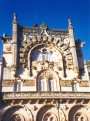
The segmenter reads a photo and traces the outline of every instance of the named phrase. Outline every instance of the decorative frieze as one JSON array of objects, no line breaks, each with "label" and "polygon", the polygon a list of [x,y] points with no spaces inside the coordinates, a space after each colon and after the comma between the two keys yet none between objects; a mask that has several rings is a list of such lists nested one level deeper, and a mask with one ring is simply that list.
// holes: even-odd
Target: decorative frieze
[{"label": "decorative frieze", "polygon": [[3,95],[3,100],[7,100],[18,99],[42,99],[40,98],[45,99],[61,99],[59,98],[64,99],[90,99],[90,95],[87,91],[86,93],[77,92],[73,93],[75,92],[14,92],[16,93],[12,92],[7,92],[3,93],[2,97]]}]

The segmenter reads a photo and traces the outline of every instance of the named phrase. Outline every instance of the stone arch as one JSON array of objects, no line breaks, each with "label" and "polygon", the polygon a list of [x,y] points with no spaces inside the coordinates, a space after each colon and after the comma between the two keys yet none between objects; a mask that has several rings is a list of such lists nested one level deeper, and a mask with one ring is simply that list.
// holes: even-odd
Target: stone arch
[{"label": "stone arch", "polygon": [[[69,113],[68,117],[69,121],[88,121],[88,116],[86,112],[86,111],[83,110],[87,108],[86,107],[82,105],[76,105],[74,106],[73,106],[69,112]],[[85,120],[82,120],[83,117]]]},{"label": "stone arch", "polygon": [[[42,91],[41,87],[39,87],[43,85],[41,85],[41,80],[45,81],[44,82],[43,86],[44,85],[44,87],[43,91],[60,91],[61,87],[58,73],[50,69],[44,69],[46,70],[41,70],[38,74],[36,79],[37,91]],[[46,86],[46,87],[45,88],[45,86]]]},{"label": "stone arch", "polygon": [[[45,106],[41,107],[36,116],[36,121],[59,121],[61,117],[61,119],[62,121],[66,121],[66,118],[64,113],[60,108],[58,112],[58,109],[53,105],[43,105]],[[60,114],[61,114],[61,115],[60,116]]]},{"label": "stone arch", "polygon": [[[60,50],[61,49],[56,46],[55,47],[53,43],[49,43],[49,44],[45,42],[40,42],[42,43],[37,43],[32,45],[32,46],[29,47],[28,45],[27,49],[28,47],[27,51],[26,55],[27,54],[26,58],[28,59],[26,60],[28,64],[27,63],[28,68],[30,71],[30,75],[32,75],[32,62],[31,58],[30,58],[32,53],[36,48],[41,47],[41,48],[46,47],[48,48],[49,45],[53,45],[53,49],[54,48],[60,53],[62,60],[62,65],[63,75],[65,75],[65,65],[64,67],[65,63],[64,65],[65,60],[64,62],[63,52]],[[61,64],[60,63],[60,65],[61,65]],[[60,67],[60,69],[61,69],[61,68]]]},{"label": "stone arch", "polygon": [[31,112],[28,114],[29,113],[25,110],[24,106],[18,105],[14,106],[13,106],[7,109],[4,113],[2,117],[1,121],[33,121],[33,118]]},{"label": "stone arch", "polygon": [[[61,50],[62,46],[59,47],[58,44],[56,44],[53,42],[51,37],[46,41],[42,38],[44,37],[41,37],[42,39],[41,38],[39,42],[39,40],[34,42],[32,41],[31,43],[27,44],[25,48],[24,57],[26,57],[26,60],[28,60],[28,54],[31,48],[35,48],[33,47],[36,46],[40,44],[44,44],[48,45],[49,44],[53,44],[55,48],[57,48],[60,52],[61,53],[62,53],[63,55],[64,51],[62,48]],[[50,42],[49,40],[50,38]],[[27,65],[28,67],[28,64]]]},{"label": "stone arch", "polygon": [[[69,45],[64,43],[64,41],[59,41],[61,40],[61,36],[60,38],[55,38],[51,36],[45,36],[47,35],[43,36],[36,36],[34,40],[32,36],[32,41],[31,41],[25,45],[24,53],[24,57],[22,61],[23,61],[25,67],[28,67],[26,68],[30,67],[30,65],[28,61],[29,55],[28,54],[30,50],[32,50],[33,47],[39,44],[43,44],[47,45],[50,44],[48,45],[52,44],[56,49],[58,49],[59,52],[62,53],[62,57],[67,56],[69,54],[71,54],[70,50]],[[66,62],[66,58],[63,59],[65,63],[62,65],[68,64]],[[66,76],[65,67],[67,66],[64,66],[64,76]],[[60,39],[58,42],[57,39]]]}]

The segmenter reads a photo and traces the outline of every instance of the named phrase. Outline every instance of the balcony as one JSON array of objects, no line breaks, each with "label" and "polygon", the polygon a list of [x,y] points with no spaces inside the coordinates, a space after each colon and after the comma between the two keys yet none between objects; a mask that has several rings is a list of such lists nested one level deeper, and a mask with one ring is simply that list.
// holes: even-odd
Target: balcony
[{"label": "balcony", "polygon": [[5,100],[9,100],[24,99],[90,99],[90,92],[6,92],[2,93],[2,99]]}]

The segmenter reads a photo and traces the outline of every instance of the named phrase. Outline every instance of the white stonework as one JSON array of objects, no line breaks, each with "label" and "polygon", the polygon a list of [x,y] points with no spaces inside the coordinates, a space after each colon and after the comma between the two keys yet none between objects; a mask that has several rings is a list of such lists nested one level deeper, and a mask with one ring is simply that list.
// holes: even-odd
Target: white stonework
[{"label": "white stonework", "polygon": [[69,18],[68,21],[68,28],[65,30],[48,29],[50,28],[48,26],[43,24],[29,28],[19,25],[17,20],[15,13],[14,16],[12,26],[12,36],[3,36],[3,63],[2,74],[0,65],[0,74],[1,78],[0,83],[1,96],[0,103],[0,121],[89,121],[90,119],[90,83],[88,75],[87,67],[84,63],[83,58],[81,55],[81,49],[80,42],[75,40],[73,27]]},{"label": "white stonework", "polygon": [[90,78],[89,80],[89,75],[88,71],[89,73],[88,68],[86,62],[84,64],[85,72],[83,76],[82,75],[82,80],[88,80],[89,82]]}]

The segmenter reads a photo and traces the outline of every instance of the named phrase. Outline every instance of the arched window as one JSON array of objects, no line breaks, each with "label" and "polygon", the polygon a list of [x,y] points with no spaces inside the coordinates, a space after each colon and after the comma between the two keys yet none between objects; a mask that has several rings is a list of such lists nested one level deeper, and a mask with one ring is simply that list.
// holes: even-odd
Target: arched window
[{"label": "arched window", "polygon": [[76,92],[79,91],[79,83],[75,80],[73,80],[72,85],[72,91]]},{"label": "arched window", "polygon": [[56,83],[55,79],[49,79],[48,82],[48,91],[57,91],[57,81]]},{"label": "arched window", "polygon": [[38,90],[39,91],[47,91],[47,84],[46,79],[41,79],[40,81],[39,79]]},{"label": "arched window", "polygon": [[28,58],[28,67],[30,71],[31,76],[34,76],[37,71],[41,71],[39,70],[50,68],[52,64],[52,68],[55,69],[60,73],[61,73],[61,77],[63,77],[65,74],[64,75],[65,71],[64,66],[63,57],[62,53],[56,48],[54,46],[50,47],[45,45],[46,44],[42,44],[38,45],[34,47],[29,51]]},{"label": "arched window", "polygon": [[17,80],[14,85],[14,91],[16,92],[20,92],[22,89],[23,82],[21,80]]},{"label": "arched window", "polygon": [[57,73],[51,70],[46,70],[41,72],[40,73],[37,77],[37,82],[38,88],[37,86],[38,91],[60,91],[59,79],[57,74],[55,74]]}]

